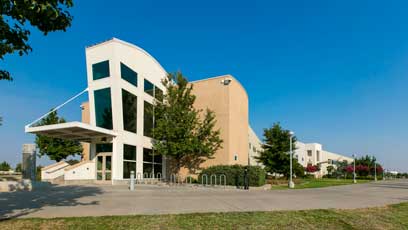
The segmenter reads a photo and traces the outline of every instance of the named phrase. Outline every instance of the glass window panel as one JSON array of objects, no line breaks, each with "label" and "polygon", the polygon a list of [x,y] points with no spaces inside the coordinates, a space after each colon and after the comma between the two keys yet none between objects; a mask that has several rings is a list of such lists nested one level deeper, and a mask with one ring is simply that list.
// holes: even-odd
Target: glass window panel
[{"label": "glass window panel", "polygon": [[98,156],[97,159],[97,169],[98,171],[102,170],[103,158],[102,156]]},{"label": "glass window panel", "polygon": [[135,161],[136,159],[136,146],[135,146],[124,144],[124,160],[131,160]]},{"label": "glass window panel", "polygon": [[144,136],[151,137],[152,137],[153,121],[153,105],[145,101],[144,102]]},{"label": "glass window panel", "polygon": [[97,172],[97,180],[102,180],[102,172]]},{"label": "glass window panel", "polygon": [[106,156],[105,161],[106,161],[105,170],[106,170],[110,171],[111,169],[111,156]]},{"label": "glass window panel", "polygon": [[157,164],[162,164],[162,155],[158,154],[155,153],[154,158],[154,163]]},{"label": "glass window panel", "polygon": [[[153,172],[153,164],[151,163],[143,163],[143,175],[145,179],[146,177],[149,178],[151,177],[151,173]],[[149,175],[144,175],[147,174]]]},{"label": "glass window panel", "polygon": [[153,162],[153,151],[151,149],[143,148],[143,161],[146,162]]},{"label": "glass window panel", "polygon": [[123,120],[124,130],[136,133],[137,127],[137,97],[127,91],[122,89],[122,98],[123,116]]},{"label": "glass window panel", "polygon": [[113,129],[112,118],[111,93],[109,88],[104,88],[106,89],[102,89],[94,91],[95,107],[96,125],[107,129]]},{"label": "glass window panel", "polygon": [[162,165],[160,164],[154,164],[154,173],[156,178],[159,176],[157,176],[160,172],[161,176],[163,176],[162,171]]},{"label": "glass window panel", "polygon": [[136,175],[136,162],[132,162],[124,161],[123,164],[123,178],[126,179],[130,178],[130,172],[133,171],[134,171]]},{"label": "glass window panel", "polygon": [[109,61],[110,60],[105,60],[107,61],[100,62],[92,65],[93,79],[94,80],[102,79],[103,78],[108,77],[110,76]]},{"label": "glass window panel", "polygon": [[155,87],[155,98],[159,101],[163,101],[163,91],[157,87]]},{"label": "glass window panel", "polygon": [[152,96],[154,96],[154,85],[149,81],[145,79],[144,80],[144,91],[148,94]]},{"label": "glass window panel", "polygon": [[121,63],[121,75],[122,79],[126,80],[127,81],[135,86],[137,86],[137,73],[127,66],[125,64]]},{"label": "glass window panel", "polygon": [[102,144],[96,144],[96,154],[103,152],[110,152],[114,151],[112,150],[113,146],[112,148],[112,143],[106,143]]},{"label": "glass window panel", "polygon": [[105,175],[105,180],[111,180],[111,172],[106,172]]}]

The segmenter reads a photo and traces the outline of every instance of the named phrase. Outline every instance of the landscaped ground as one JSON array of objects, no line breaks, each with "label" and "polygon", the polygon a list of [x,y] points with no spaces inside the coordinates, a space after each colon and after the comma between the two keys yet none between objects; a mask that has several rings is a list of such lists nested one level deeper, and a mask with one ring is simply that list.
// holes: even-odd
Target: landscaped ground
[{"label": "landscaped ground", "polygon": [[[353,184],[353,180],[349,179],[332,179],[325,178],[321,179],[302,179],[296,182],[295,189],[316,188],[326,187],[344,185],[348,185]],[[272,185],[272,189],[286,189],[288,188],[287,184],[283,184],[279,185]],[[372,181],[369,180],[357,180],[357,183],[361,184],[362,183],[367,183]]]},{"label": "landscaped ground", "polygon": [[211,213],[195,214],[165,215],[147,215],[125,216],[91,217],[69,218],[41,219],[17,219],[0,222],[0,229],[112,229],[222,229],[408,229],[408,203],[403,203],[377,208],[360,209],[350,210],[320,210],[298,211],[256,212]]}]

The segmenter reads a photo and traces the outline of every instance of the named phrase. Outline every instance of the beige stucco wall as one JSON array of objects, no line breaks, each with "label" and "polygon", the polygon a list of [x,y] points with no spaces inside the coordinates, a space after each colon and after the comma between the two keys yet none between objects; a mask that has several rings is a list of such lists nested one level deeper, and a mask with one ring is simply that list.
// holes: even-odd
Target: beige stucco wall
[{"label": "beige stucco wall", "polygon": [[[82,108],[81,115],[81,119],[83,123],[91,124],[90,123],[90,115],[89,106],[89,102],[83,102],[81,105],[81,110]],[[82,156],[82,160],[86,161],[90,160],[90,144],[88,143],[83,142],[82,144],[81,142],[83,149]]]},{"label": "beige stucco wall", "polygon": [[[248,165],[248,97],[243,87],[236,79],[229,75],[226,75],[193,82],[193,94],[196,95],[195,108],[201,109],[205,111],[208,108],[215,112],[217,122],[216,125],[216,129],[220,129],[221,135],[220,135],[223,140],[222,148],[217,151],[214,155],[214,159],[209,159],[200,166],[207,167],[214,165],[231,165],[235,164]],[[224,85],[221,81],[225,79],[231,79],[230,85]],[[238,159],[234,160],[234,155],[237,155]]]}]

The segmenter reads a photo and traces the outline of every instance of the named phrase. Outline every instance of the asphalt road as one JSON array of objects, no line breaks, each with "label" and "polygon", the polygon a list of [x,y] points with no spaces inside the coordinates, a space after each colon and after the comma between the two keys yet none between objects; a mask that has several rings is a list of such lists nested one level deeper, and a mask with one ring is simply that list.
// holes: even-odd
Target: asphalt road
[{"label": "asphalt road", "polygon": [[130,191],[124,186],[82,186],[76,185],[54,186],[31,192],[0,193],[0,219],[22,217],[41,217],[45,218],[58,217],[147,214],[165,214],[203,212],[259,211],[321,209],[333,208],[340,209],[348,209],[381,206],[395,203],[408,202],[408,180],[394,180],[390,181],[313,189],[291,190],[252,190],[248,191],[231,189],[217,189],[182,187],[148,186],[138,186],[135,191]]}]

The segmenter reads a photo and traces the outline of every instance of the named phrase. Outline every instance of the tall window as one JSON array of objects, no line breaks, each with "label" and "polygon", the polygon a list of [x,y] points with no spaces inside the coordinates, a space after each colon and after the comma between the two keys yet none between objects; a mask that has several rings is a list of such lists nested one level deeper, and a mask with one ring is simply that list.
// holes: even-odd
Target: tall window
[{"label": "tall window", "polygon": [[149,81],[145,79],[144,80],[144,91],[148,94],[152,96],[154,96],[154,85]]},{"label": "tall window", "polygon": [[123,116],[123,120],[124,130],[131,132],[136,133],[137,125],[137,97],[129,92],[123,89],[122,90],[122,98]]},{"label": "tall window", "polygon": [[144,136],[151,137],[152,137],[153,125],[153,105],[145,101],[144,102]]},{"label": "tall window", "polygon": [[100,144],[96,144],[96,154],[104,152],[106,153],[108,152],[112,152],[113,150],[112,143],[102,143]]},{"label": "tall window", "polygon": [[121,78],[127,81],[135,86],[137,86],[137,79],[138,77],[137,72],[134,71],[130,68],[124,64],[122,63],[120,63],[121,71]]},{"label": "tall window", "polygon": [[108,129],[113,129],[112,118],[111,93],[110,88],[104,88],[106,89],[102,89],[94,91],[95,107],[96,125],[100,127]]},{"label": "tall window", "polygon": [[144,91],[148,94],[156,98],[157,100],[162,101],[163,99],[163,91],[159,88],[149,81],[145,79],[144,80]]},{"label": "tall window", "polygon": [[144,177],[145,177],[151,178],[154,170],[155,179],[159,173],[162,174],[162,156],[157,154],[154,154],[152,150],[152,149],[143,148],[143,171]]},{"label": "tall window", "polygon": [[155,87],[155,92],[154,97],[159,101],[163,101],[163,91],[156,86]]},{"label": "tall window", "polygon": [[320,160],[320,151],[317,150],[316,153],[316,159],[318,163]]},{"label": "tall window", "polygon": [[96,80],[111,76],[110,75],[109,62],[109,60],[108,60],[93,64],[92,67],[93,80]]},{"label": "tall window", "polygon": [[123,155],[123,179],[130,178],[130,172],[133,171],[136,173],[136,146],[135,146],[124,144]]},{"label": "tall window", "polygon": [[307,150],[307,154],[310,158],[312,155],[312,150]]}]

